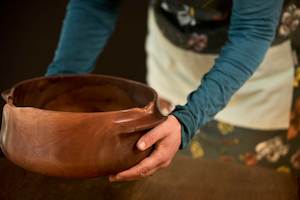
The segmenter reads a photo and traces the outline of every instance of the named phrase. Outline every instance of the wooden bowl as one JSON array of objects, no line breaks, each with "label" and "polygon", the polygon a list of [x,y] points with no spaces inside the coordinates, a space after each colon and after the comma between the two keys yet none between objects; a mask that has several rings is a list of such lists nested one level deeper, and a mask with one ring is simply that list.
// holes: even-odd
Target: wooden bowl
[{"label": "wooden bowl", "polygon": [[93,177],[114,174],[135,165],[151,153],[151,148],[140,152],[136,147],[136,143],[142,135],[160,123],[165,119],[159,112],[157,108],[157,95],[155,91],[146,85],[125,79],[101,75],[73,75],[71,76],[43,77],[27,80],[15,85],[9,90],[1,94],[6,102],[3,111],[3,116],[0,137],[0,145],[6,157],[16,164],[28,170],[52,176],[69,177]]}]

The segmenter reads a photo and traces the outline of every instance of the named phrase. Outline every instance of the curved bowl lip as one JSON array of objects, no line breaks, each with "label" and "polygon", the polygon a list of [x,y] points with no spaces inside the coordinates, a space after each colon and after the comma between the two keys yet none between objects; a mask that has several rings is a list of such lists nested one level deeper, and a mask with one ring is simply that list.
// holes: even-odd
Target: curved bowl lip
[{"label": "curved bowl lip", "polygon": [[[69,114],[73,114],[98,115],[103,115],[119,113],[124,113],[138,111],[143,111],[147,110],[152,107],[153,103],[154,104],[158,97],[157,93],[154,89],[147,85],[143,83],[137,81],[131,80],[124,78],[107,75],[97,74],[77,74],[75,75],[63,75],[49,76],[45,76],[37,77],[21,81],[12,86],[8,95],[7,95],[8,100],[6,103],[10,106],[16,109],[27,109],[38,110],[44,112],[52,113]],[[99,112],[79,112],[63,111],[59,111],[42,109],[30,106],[19,107],[14,105],[12,101],[15,88],[21,85],[26,83],[45,79],[60,78],[64,78],[67,77],[92,77],[107,78],[123,82],[131,83],[137,85],[141,86],[151,91],[153,95],[153,96],[152,100],[148,102],[148,104],[143,107],[135,107],[127,109],[119,110],[115,111]]]}]

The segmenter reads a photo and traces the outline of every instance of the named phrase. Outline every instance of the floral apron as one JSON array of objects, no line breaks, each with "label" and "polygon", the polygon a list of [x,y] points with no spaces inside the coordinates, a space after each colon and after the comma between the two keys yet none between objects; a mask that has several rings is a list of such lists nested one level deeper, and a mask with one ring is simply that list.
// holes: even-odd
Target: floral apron
[{"label": "floral apron", "polygon": [[[246,83],[229,104],[230,105],[218,114],[215,119],[204,126],[198,131],[187,149],[181,152],[195,158],[218,159],[226,161],[233,161],[249,166],[262,166],[275,169],[280,172],[285,172],[300,175],[300,169],[300,112],[300,68],[296,62],[294,64],[290,47],[289,35],[296,29],[299,23],[300,11],[295,3],[291,1],[286,1],[284,7],[280,25],[278,26],[277,35],[262,65],[250,80]],[[147,52],[147,65],[148,69],[147,78],[148,84],[158,91],[159,95],[173,104],[183,104],[188,93],[197,88],[202,75],[209,71],[220,49],[227,40],[227,33],[232,2],[228,1],[206,0],[201,1],[189,0],[184,1],[166,0],[154,0],[152,6],[149,17],[149,33],[146,46]],[[270,65],[276,69],[276,62],[271,63],[279,55],[283,60],[279,67],[283,65],[288,67],[279,69],[283,72],[279,74],[283,81],[278,83],[279,90],[275,87],[269,90],[278,90],[281,96],[287,96],[283,101],[274,95],[273,99],[277,98],[278,106],[272,107],[273,110],[279,109],[278,113],[261,108],[259,104],[250,104],[239,99],[239,95],[242,96],[257,85],[259,79],[274,85],[273,79],[262,79],[270,75],[276,77],[270,70],[266,72],[266,66]],[[249,116],[244,124],[240,119],[232,118],[230,114],[235,112],[233,104],[238,104],[240,108],[247,107],[244,114]],[[274,112],[266,121],[254,121],[262,117],[258,111],[248,112],[249,107],[264,112]],[[286,104],[285,109],[280,110],[280,104]],[[248,120],[254,120],[253,127]],[[244,118],[239,113],[238,118]],[[276,105],[276,100],[275,102],[270,105]],[[242,113],[243,109],[237,110]],[[280,119],[277,124],[276,118]],[[194,65],[195,67],[187,68]],[[294,73],[295,77],[293,82]]]}]

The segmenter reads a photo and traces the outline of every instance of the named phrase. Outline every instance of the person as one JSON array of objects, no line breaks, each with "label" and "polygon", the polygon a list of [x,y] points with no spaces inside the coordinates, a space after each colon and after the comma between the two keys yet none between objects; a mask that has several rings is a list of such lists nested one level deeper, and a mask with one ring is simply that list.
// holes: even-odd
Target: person
[{"label": "person", "polygon": [[[256,0],[252,1],[244,0],[227,1],[215,0],[153,0],[150,5],[148,23],[149,32],[146,43],[147,57],[147,83],[156,90],[161,98],[162,108],[168,115],[166,120],[139,139],[136,146],[142,151],[155,144],[154,152],[138,164],[129,169],[109,177],[111,181],[133,180],[151,175],[161,168],[168,167],[177,151],[181,149],[195,158],[208,158],[239,162],[249,166],[257,165],[272,168],[282,172],[289,172],[298,175],[300,167],[300,139],[298,134],[300,126],[298,114],[300,112],[299,101],[292,107],[292,100],[296,93],[298,82],[293,80],[294,66],[289,36],[299,24],[299,13],[298,2],[278,0]],[[62,74],[80,74],[92,72],[97,58],[103,49],[115,26],[119,10],[120,0],[70,0],[64,22],[59,43],[53,60],[45,75],[50,76]],[[289,118],[291,106],[292,108],[291,124]]]}]

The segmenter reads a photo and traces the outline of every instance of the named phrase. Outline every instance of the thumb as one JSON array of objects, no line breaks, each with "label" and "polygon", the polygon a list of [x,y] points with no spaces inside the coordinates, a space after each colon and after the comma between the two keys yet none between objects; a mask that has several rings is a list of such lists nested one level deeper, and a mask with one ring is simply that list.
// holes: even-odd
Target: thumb
[{"label": "thumb", "polygon": [[156,143],[159,140],[164,137],[164,135],[160,128],[161,127],[156,127],[141,137],[137,143],[137,148],[142,151],[150,147]]}]

